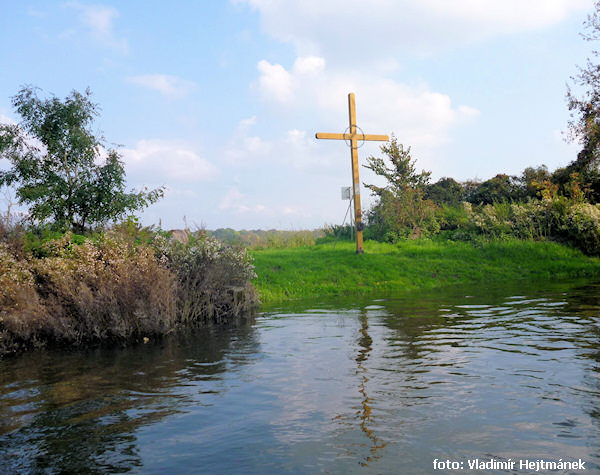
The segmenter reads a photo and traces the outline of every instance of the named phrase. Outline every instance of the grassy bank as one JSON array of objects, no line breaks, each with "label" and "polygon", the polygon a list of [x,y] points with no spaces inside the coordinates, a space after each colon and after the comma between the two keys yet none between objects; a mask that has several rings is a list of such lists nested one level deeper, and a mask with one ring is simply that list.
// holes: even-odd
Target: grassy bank
[{"label": "grassy bank", "polygon": [[364,255],[356,255],[354,243],[340,242],[333,250],[333,243],[289,249],[266,249],[253,252],[258,277],[254,282],[263,303],[269,303],[315,296],[364,294],[379,291],[390,292],[430,288],[455,283],[498,282],[522,279],[527,280],[557,279],[581,277],[600,277],[600,259],[586,256],[579,250],[552,242],[511,240],[490,242],[485,244],[466,242],[414,240],[393,244],[366,241]]}]

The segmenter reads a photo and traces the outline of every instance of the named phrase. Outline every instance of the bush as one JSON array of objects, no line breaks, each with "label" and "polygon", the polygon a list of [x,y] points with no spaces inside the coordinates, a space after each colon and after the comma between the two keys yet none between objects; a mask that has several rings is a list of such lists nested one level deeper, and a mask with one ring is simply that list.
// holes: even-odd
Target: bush
[{"label": "bush", "polygon": [[600,254],[600,209],[599,205],[592,205],[588,203],[580,203],[571,207],[566,214],[562,228],[566,233],[567,239],[581,249],[587,254],[594,255]]},{"label": "bush", "polygon": [[118,228],[119,232],[112,231],[96,236],[92,239],[68,233],[57,238],[45,234],[28,236],[29,254],[24,251],[25,244],[15,252],[3,238],[0,242],[0,355],[49,342],[76,345],[88,342],[138,341],[147,337],[163,335],[179,327],[226,322],[251,313],[257,303],[256,293],[250,281],[255,275],[251,257],[244,250],[226,246],[203,234],[189,237],[184,243],[163,233],[154,233],[151,244],[140,242],[139,236]]},{"label": "bush", "polygon": [[45,308],[40,303],[35,287],[34,275],[28,261],[17,259],[10,248],[6,243],[0,242],[0,355],[16,351],[27,346],[30,346],[40,340],[40,335],[44,333],[48,326],[48,315]]},{"label": "bush", "polygon": [[413,239],[421,237],[430,237],[440,232],[440,224],[437,218],[437,207],[433,202],[423,199],[423,192],[418,189],[407,188],[401,193],[395,194],[385,191],[379,201],[367,213],[367,223],[370,229],[369,238],[391,242],[395,242],[405,239]]},{"label": "bush", "polygon": [[154,250],[146,245],[134,246],[118,235],[108,234],[94,242],[88,239],[79,245],[74,242],[70,232],[59,239],[47,242],[44,247],[47,257],[35,260],[33,265],[38,291],[44,305],[54,321],[51,338],[55,340],[67,340],[75,342],[105,340],[129,339],[161,334],[173,327],[176,317],[175,296],[176,280],[166,266],[155,259]]},{"label": "bush", "polygon": [[565,197],[556,195],[552,196],[548,195],[543,200],[531,200],[525,203],[504,203],[474,207],[469,203],[463,203],[468,219],[468,224],[460,228],[459,232],[455,233],[455,238],[466,238],[471,239],[473,233],[493,238],[500,238],[512,236],[524,239],[550,239],[566,242],[580,249],[589,255],[600,255],[600,206],[573,200]]},{"label": "bush", "polygon": [[156,235],[153,246],[159,257],[172,271],[177,279],[177,314],[180,322],[190,325],[206,324],[211,322],[220,323],[232,317],[238,317],[252,311],[259,301],[250,280],[256,277],[252,259],[243,248],[236,248],[225,245],[213,237],[201,233],[197,236],[191,235],[186,243],[160,235]]}]

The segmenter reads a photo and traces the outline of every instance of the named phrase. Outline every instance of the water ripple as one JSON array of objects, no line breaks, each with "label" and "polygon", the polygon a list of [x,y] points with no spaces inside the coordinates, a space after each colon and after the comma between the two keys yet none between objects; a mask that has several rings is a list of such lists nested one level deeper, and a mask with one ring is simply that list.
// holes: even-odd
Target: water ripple
[{"label": "water ripple", "polygon": [[600,307],[598,286],[556,285],[546,289],[483,288],[381,299],[355,303],[307,305],[305,309],[267,313],[254,325],[209,330],[135,348],[62,353],[42,352],[0,362],[0,472],[74,472],[283,473],[431,473],[433,460],[511,459],[584,460],[590,473],[600,471]]}]

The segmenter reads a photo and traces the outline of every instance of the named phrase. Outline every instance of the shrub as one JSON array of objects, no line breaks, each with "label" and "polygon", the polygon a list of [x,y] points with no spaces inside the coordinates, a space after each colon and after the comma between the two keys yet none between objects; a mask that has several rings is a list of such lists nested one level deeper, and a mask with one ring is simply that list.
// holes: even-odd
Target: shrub
[{"label": "shrub", "polygon": [[437,208],[436,214],[436,218],[439,224],[441,231],[450,231],[468,227],[469,223],[469,216],[464,206],[462,205],[442,205]]},{"label": "shrub", "polygon": [[160,235],[156,235],[153,245],[159,257],[177,277],[177,313],[179,321],[188,325],[197,325],[209,323],[220,323],[232,317],[237,317],[250,313],[259,301],[250,280],[256,277],[252,259],[243,248],[236,248],[224,245],[218,240],[203,233],[191,237],[186,243]]},{"label": "shrub", "polygon": [[588,203],[579,203],[569,208],[567,212],[561,229],[567,234],[567,239],[575,244],[587,254],[594,255],[600,254],[600,209],[599,205],[592,205]]},{"label": "shrub", "polygon": [[161,334],[172,328],[176,317],[175,308],[175,276],[155,258],[153,249],[146,245],[135,246],[114,234],[105,235],[95,242],[87,239],[80,245],[74,244],[71,233],[67,233],[60,239],[48,242],[43,246],[47,257],[35,260],[33,264],[38,292],[53,320],[52,339],[73,341],[129,339]]},{"label": "shrub", "polygon": [[47,328],[48,316],[36,293],[34,276],[28,262],[21,259],[17,259],[7,244],[0,241],[0,355],[16,351],[37,341]]},{"label": "shrub", "polygon": [[440,226],[437,217],[437,207],[433,202],[423,199],[423,194],[420,189],[406,188],[400,193],[395,194],[384,190],[379,200],[367,213],[367,223],[371,230],[368,237],[391,242],[396,242],[403,239],[413,239],[421,237],[429,237],[439,232]]},{"label": "shrub", "polygon": [[496,238],[512,236],[524,239],[551,239],[567,242],[590,255],[600,255],[600,206],[573,200],[556,194],[545,194],[543,200],[531,200],[525,203],[504,203],[474,207],[469,203],[463,203],[468,219],[468,225],[455,234],[455,238],[470,238],[469,234],[463,232],[468,229],[480,235]]}]

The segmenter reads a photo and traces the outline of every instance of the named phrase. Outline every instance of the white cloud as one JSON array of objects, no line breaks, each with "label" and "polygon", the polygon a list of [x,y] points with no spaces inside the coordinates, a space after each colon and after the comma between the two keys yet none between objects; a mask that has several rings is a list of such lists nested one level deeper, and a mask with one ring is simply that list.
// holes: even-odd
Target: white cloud
[{"label": "white cloud", "polygon": [[305,57],[300,57],[295,61],[294,66],[294,72],[301,74],[316,75],[323,71],[325,67],[325,61],[323,58],[315,56],[309,56]]},{"label": "white cloud", "polygon": [[292,97],[293,91],[293,79],[291,74],[284,69],[284,67],[278,64],[272,65],[267,60],[262,60],[258,63],[257,68],[260,73],[259,84],[261,95],[274,97],[278,101],[284,103],[289,101]]},{"label": "white cloud", "polygon": [[253,136],[249,137],[244,137],[237,141],[233,147],[225,151],[225,159],[229,164],[237,166],[247,166],[260,161],[264,161],[270,157],[273,147],[271,141],[266,141],[257,136]]},{"label": "white cloud", "polygon": [[504,0],[500,2],[493,0],[464,0],[449,2],[445,0],[421,0],[420,2],[426,11],[432,12],[448,21],[471,25],[485,26],[494,28],[496,34],[514,31],[520,31],[547,27],[564,20],[571,11],[590,8],[591,2],[584,0]]},{"label": "white cloud", "polygon": [[245,133],[252,127],[257,124],[257,116],[255,115],[250,118],[241,120],[238,125],[238,133]]},{"label": "white cloud", "polygon": [[592,0],[405,0],[401,2],[393,0],[315,0],[290,1],[286,0],[234,0],[234,2],[246,4],[259,12],[263,30],[276,39],[294,44],[298,55],[318,55],[340,63],[349,63],[378,61],[399,52],[410,53],[428,53],[445,50],[464,44],[480,42],[501,35],[549,27],[563,20],[573,12],[592,9]]},{"label": "white cloud", "polygon": [[252,129],[257,123],[257,117],[254,116],[250,118],[241,120],[238,124],[237,129],[231,142],[224,153],[224,158],[227,163],[234,166],[249,166],[265,160],[270,156],[273,149],[273,144],[269,141],[263,140],[257,135],[252,135]]},{"label": "white cloud", "polygon": [[237,213],[263,213],[268,211],[267,207],[261,204],[257,204],[248,206],[248,198],[242,194],[237,186],[232,186],[227,192],[220,201],[218,208],[221,210],[233,211]]},{"label": "white cloud", "polygon": [[274,167],[279,167],[299,169],[305,169],[311,167],[325,168],[331,164],[334,159],[323,150],[319,150],[312,134],[296,129],[290,130],[271,140],[264,139],[254,133],[252,127],[257,124],[257,119],[255,115],[251,118],[240,121],[238,128],[233,139],[224,153],[226,163],[237,168],[267,166],[271,172]]},{"label": "white cloud", "polygon": [[[367,133],[384,134],[394,132],[400,136],[402,142],[409,143],[427,151],[431,151],[449,140],[452,127],[477,116],[479,112],[476,108],[466,105],[453,106],[450,96],[429,90],[426,84],[411,86],[380,76],[362,72],[344,71],[330,71],[324,67],[324,63],[312,57],[309,62],[300,57],[291,71],[287,71],[280,65],[276,65],[281,76],[285,75],[289,87],[285,97],[271,93],[270,82],[262,76],[258,80],[259,95],[265,101],[277,107],[283,106],[294,114],[300,109],[312,107],[316,126],[318,117],[321,124],[337,124],[337,130],[319,130],[323,132],[343,132],[347,125],[347,96],[349,92],[356,92],[358,125]],[[318,64],[319,67],[310,69],[316,74],[306,75],[304,66],[298,68],[298,64]],[[298,130],[287,137],[288,141],[292,140],[291,145],[299,146]],[[263,69],[263,74],[270,74],[270,70]],[[303,143],[306,147],[308,142],[304,139]]]},{"label": "white cloud", "polygon": [[115,31],[114,22],[120,15],[117,9],[113,7],[100,4],[83,4],[76,0],[65,3],[64,6],[78,11],[81,21],[88,30],[92,38],[98,42],[105,45],[118,50],[123,53],[127,53],[129,49],[126,38],[119,38]]},{"label": "white cloud", "polygon": [[190,146],[176,142],[156,140],[144,140],[137,142],[135,149],[125,149],[120,150],[127,164],[127,169],[133,177],[160,177],[167,182],[185,182],[208,181],[214,180],[219,174],[218,168],[207,160],[203,158]]},{"label": "white cloud", "polygon": [[17,123],[15,120],[8,116],[4,115],[1,112],[0,114],[0,124],[16,125]]},{"label": "white cloud", "polygon": [[196,87],[195,83],[190,81],[184,80],[175,76],[160,74],[146,74],[148,75],[131,76],[126,78],[127,81],[131,83],[148,89],[155,90],[167,97],[172,98],[183,98]]}]

